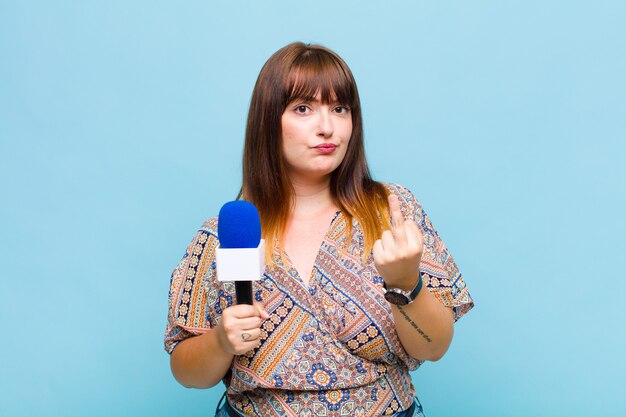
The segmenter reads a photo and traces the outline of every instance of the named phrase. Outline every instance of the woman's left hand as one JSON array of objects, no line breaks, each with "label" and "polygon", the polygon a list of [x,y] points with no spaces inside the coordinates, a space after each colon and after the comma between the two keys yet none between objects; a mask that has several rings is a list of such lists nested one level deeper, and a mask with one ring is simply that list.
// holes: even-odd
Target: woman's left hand
[{"label": "woman's left hand", "polygon": [[417,225],[411,220],[405,220],[402,214],[397,195],[390,195],[388,199],[389,203],[391,220],[391,230],[385,230],[381,238],[374,243],[373,250],[373,255],[376,267],[388,287],[394,287],[409,291],[413,289],[417,283],[419,272],[419,266],[423,252],[423,237]]}]

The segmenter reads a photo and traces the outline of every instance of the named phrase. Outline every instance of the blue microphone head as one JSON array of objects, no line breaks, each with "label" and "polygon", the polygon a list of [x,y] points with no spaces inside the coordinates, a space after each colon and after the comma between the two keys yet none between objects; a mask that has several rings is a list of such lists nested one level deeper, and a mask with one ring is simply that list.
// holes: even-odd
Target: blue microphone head
[{"label": "blue microphone head", "polygon": [[230,201],[222,206],[219,213],[218,224],[218,237],[221,248],[257,248],[261,239],[261,228],[260,217],[257,208],[251,203],[244,201]]}]

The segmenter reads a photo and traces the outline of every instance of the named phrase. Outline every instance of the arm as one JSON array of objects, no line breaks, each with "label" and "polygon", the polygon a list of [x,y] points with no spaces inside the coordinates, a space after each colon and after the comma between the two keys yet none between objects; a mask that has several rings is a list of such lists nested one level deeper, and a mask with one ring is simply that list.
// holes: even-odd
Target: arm
[{"label": "arm", "polygon": [[258,305],[253,306],[241,304],[229,307],[224,310],[220,324],[214,328],[200,335],[189,338],[179,343],[173,351],[170,360],[172,372],[177,381],[186,387],[193,388],[209,388],[216,385],[226,375],[235,355],[240,355],[259,346],[260,342],[260,327],[264,319],[270,318],[268,314]]},{"label": "arm", "polygon": [[186,339],[180,342],[173,351],[170,358],[170,364],[173,375],[179,383],[188,388],[209,388],[215,386],[224,377],[231,365],[234,355],[227,352],[221,347],[217,333],[217,329],[210,329],[206,333]]},{"label": "arm", "polygon": [[[413,302],[405,306],[391,306],[398,335],[403,346],[409,355],[417,359],[434,361],[440,359],[448,348],[452,340],[454,320],[452,310],[442,305],[430,292],[427,288],[423,288]],[[417,282],[420,261],[423,251],[423,239],[418,227],[413,221],[405,221],[402,215],[397,196],[391,194],[389,201],[392,229],[384,232],[381,238],[374,244],[374,258],[376,266],[383,279],[387,285],[405,290],[412,290]]]},{"label": "arm", "polygon": [[403,346],[409,355],[417,359],[433,361],[439,360],[446,352],[452,340],[454,320],[452,310],[442,305],[430,292],[427,288],[423,288],[413,302],[405,306],[391,306],[397,333]]}]

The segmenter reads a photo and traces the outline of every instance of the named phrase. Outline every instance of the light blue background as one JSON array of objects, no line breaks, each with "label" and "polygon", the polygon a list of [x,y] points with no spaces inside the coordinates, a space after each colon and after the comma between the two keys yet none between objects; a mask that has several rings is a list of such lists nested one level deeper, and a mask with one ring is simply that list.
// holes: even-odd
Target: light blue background
[{"label": "light blue background", "polygon": [[336,2],[87,1],[67,2],[2,1],[0,8],[0,327],[0,416],[208,416],[224,388],[220,385],[208,391],[184,389],[173,380],[162,344],[170,274],[200,224],[236,195],[240,182],[240,158],[247,106],[258,71],[273,51],[294,40],[322,43],[337,51],[351,66],[361,90],[369,162],[377,179],[402,183],[417,194],[459,264],[478,306],[457,324],[454,343],[442,361],[426,364],[412,376],[428,416],[626,416],[624,345],[626,162],[626,7],[624,2],[531,1],[427,2]]}]

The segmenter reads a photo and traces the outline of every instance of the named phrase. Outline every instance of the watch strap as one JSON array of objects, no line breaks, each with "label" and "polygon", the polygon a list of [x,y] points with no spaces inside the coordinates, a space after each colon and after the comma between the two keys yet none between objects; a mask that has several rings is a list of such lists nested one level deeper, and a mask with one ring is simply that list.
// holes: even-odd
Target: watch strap
[{"label": "watch strap", "polygon": [[418,274],[418,282],[414,289],[411,292],[409,296],[410,300],[409,302],[411,302],[415,300],[422,288],[423,284],[421,276],[421,274]]}]

